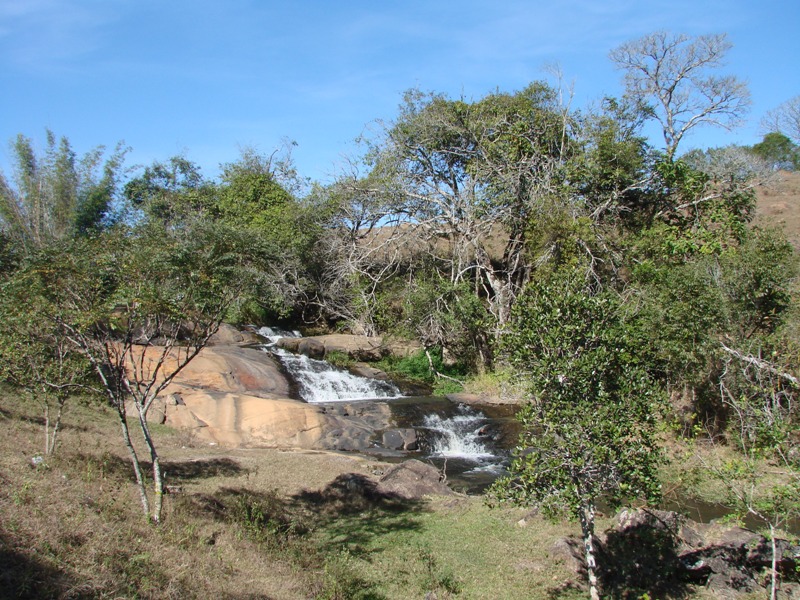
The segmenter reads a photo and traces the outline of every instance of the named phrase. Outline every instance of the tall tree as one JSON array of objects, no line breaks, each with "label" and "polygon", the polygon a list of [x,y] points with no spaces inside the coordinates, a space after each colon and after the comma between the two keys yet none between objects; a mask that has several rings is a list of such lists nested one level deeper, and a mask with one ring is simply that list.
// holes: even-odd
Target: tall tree
[{"label": "tall tree", "polygon": [[46,147],[42,156],[38,154],[31,139],[19,134],[12,144],[13,176],[11,182],[0,172],[0,225],[26,249],[32,251],[56,240],[101,229],[111,218],[124,159],[127,150],[120,142],[104,162],[105,148],[101,146],[92,150],[79,159],[66,136],[58,139],[51,131],[46,130]]},{"label": "tall tree", "polygon": [[722,65],[725,55],[731,47],[724,34],[692,37],[682,34],[675,35],[660,31],[626,43],[611,51],[610,58],[625,74],[626,93],[632,97],[651,104],[654,118],[661,124],[667,158],[672,161],[681,141],[688,132],[700,125],[713,125],[731,128],[739,122],[750,103],[749,92],[745,83],[733,76],[720,76],[714,72]]},{"label": "tall tree", "polygon": [[507,322],[515,298],[529,277],[530,270],[525,258],[527,225],[534,214],[545,211],[549,200],[558,192],[560,169],[571,148],[569,113],[560,105],[557,92],[544,83],[534,83],[516,94],[493,93],[478,101],[452,100],[440,95],[424,94],[416,90],[407,93],[398,118],[385,129],[383,138],[370,150],[370,182],[377,187],[371,192],[387,191],[393,197],[393,213],[405,221],[405,239],[417,239],[417,247],[427,247],[429,257],[453,285],[468,282],[486,302],[487,309],[499,325]]},{"label": "tall tree", "polygon": [[[49,247],[13,274],[5,288],[20,290],[15,299],[22,302],[22,292],[35,300],[40,319],[51,333],[53,349],[67,345],[71,356],[80,355],[93,374],[96,384],[118,416],[123,440],[135,474],[144,514],[155,523],[161,519],[164,484],[156,443],[147,418],[154,401],[169,383],[207,344],[231,306],[247,287],[246,270],[241,268],[248,257],[247,245],[236,233],[211,223],[188,228],[171,229],[152,225],[136,231],[116,231]],[[152,471],[152,490],[142,471],[142,463],[134,447],[129,426],[131,417],[138,425],[150,459]],[[30,372],[30,379],[36,383],[41,373]]]},{"label": "tall tree", "polygon": [[547,279],[536,279],[518,300],[505,343],[513,368],[524,377],[532,398],[517,414],[523,428],[508,476],[498,481],[491,490],[495,498],[540,507],[545,515],[555,517],[565,514],[581,523],[592,600],[599,598],[593,537],[596,508],[600,499],[614,509],[631,498],[657,499],[661,490],[656,471],[662,457],[655,434],[660,394],[639,359],[638,341],[624,320],[617,295],[594,292],[585,277],[585,269],[564,269]]}]

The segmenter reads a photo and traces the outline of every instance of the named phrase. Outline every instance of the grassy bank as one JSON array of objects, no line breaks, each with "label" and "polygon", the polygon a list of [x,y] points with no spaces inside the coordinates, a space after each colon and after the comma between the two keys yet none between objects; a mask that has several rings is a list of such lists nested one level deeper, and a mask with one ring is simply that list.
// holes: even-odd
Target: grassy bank
[{"label": "grassy bank", "polygon": [[[0,395],[0,598],[241,598],[346,600],[428,598],[502,599],[581,598],[586,595],[562,540],[580,531],[575,524],[553,524],[519,509],[488,508],[480,497],[452,496],[415,502],[368,498],[353,492],[350,482],[379,474],[387,465],[355,456],[321,452],[265,449],[229,449],[197,444],[187,434],[161,426],[156,431],[171,492],[166,498],[164,523],[157,528],[144,522],[129,466],[119,446],[117,425],[111,413],[95,406],[72,405],[67,413],[59,451],[36,466],[32,460],[43,448],[43,429],[38,408],[4,389]],[[600,531],[612,520],[600,519]]]}]

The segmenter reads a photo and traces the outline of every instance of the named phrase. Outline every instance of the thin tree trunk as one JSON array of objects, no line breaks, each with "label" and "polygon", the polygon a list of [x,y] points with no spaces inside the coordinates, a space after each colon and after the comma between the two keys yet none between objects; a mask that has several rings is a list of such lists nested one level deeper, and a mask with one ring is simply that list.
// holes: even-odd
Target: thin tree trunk
[{"label": "thin tree trunk", "polygon": [[[57,436],[59,432],[62,418],[65,399],[58,402],[58,409],[55,421],[53,424],[52,429],[47,446],[46,455],[53,455],[55,452],[57,441]],[[49,418],[46,417],[48,424],[49,426]]]},{"label": "thin tree trunk", "polygon": [[776,596],[778,583],[777,578],[777,552],[774,527],[770,522],[770,532],[772,556],[771,567],[771,579],[770,600],[776,600]]},{"label": "thin tree trunk", "polygon": [[144,479],[140,463],[131,439],[123,404],[122,406],[117,405],[117,410],[120,422],[124,443],[129,453],[139,489],[140,497],[146,519],[150,517],[150,511]]},{"label": "thin tree trunk", "polygon": [[154,523],[159,524],[163,503],[163,478],[160,466],[160,460],[153,441],[146,419],[146,413],[143,408],[137,404],[140,424],[144,439],[149,451],[152,463],[153,483],[155,495],[153,510],[149,516]]},{"label": "thin tree trunk", "polygon": [[593,545],[595,508],[593,504],[589,504],[581,508],[580,517],[584,546],[588,580],[590,589],[590,596],[591,600],[600,600],[597,584],[596,563]]},{"label": "thin tree trunk", "polygon": [[51,446],[50,439],[50,430],[49,407],[49,403],[45,400],[44,404],[45,436],[45,455],[49,455]]}]

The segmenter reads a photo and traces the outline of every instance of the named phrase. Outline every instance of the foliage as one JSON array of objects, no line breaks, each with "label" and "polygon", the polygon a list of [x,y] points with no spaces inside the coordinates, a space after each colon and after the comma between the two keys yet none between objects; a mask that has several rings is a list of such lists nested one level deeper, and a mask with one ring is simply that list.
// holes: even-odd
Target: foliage
[{"label": "foliage", "polygon": [[[158,454],[146,417],[155,399],[183,367],[196,356],[216,330],[231,305],[247,286],[241,267],[247,255],[236,235],[210,223],[191,229],[165,230],[154,225],[133,231],[120,230],[45,248],[14,274],[7,285],[18,291],[10,300],[12,306],[20,304],[23,292],[36,309],[33,319],[49,336],[43,343],[43,353],[65,348],[64,358],[82,357],[82,371],[91,370],[95,381],[118,416],[137,481],[144,512],[157,523],[160,519],[163,483]],[[135,417],[147,447],[153,472],[154,499],[151,513],[144,475],[128,429],[129,407],[135,410]],[[18,384],[34,385],[49,371],[38,368],[20,374]],[[31,362],[37,355],[25,351],[23,358]]]},{"label": "foliage", "polygon": [[528,383],[531,399],[517,414],[523,428],[508,475],[494,484],[491,492],[496,499],[540,507],[545,515],[553,518],[564,515],[581,520],[590,584],[596,598],[595,558],[592,542],[596,504],[601,500],[612,509],[633,498],[658,499],[661,490],[656,470],[662,459],[656,435],[661,395],[640,358],[637,335],[632,335],[623,317],[618,297],[610,293],[595,293],[585,281],[582,268],[560,272],[530,285],[517,303],[511,327],[504,342],[511,364]]},{"label": "foliage", "polygon": [[199,166],[182,156],[173,156],[166,162],[154,161],[152,165],[145,167],[142,174],[128,181],[124,187],[124,196],[132,207],[142,212],[146,219],[158,222],[165,226],[178,226],[194,215],[205,210],[213,203],[214,187],[202,174]]},{"label": "foliage", "polygon": [[588,288],[579,273],[567,272],[543,282],[532,284],[520,300],[512,327],[504,341],[511,363],[527,380],[532,398],[519,415],[524,428],[520,441],[519,456],[511,469],[512,476],[497,488],[511,500],[539,504],[547,514],[556,515],[566,512],[575,518],[584,506],[602,498],[613,506],[635,496],[658,497],[658,486],[654,470],[660,459],[654,435],[660,396],[639,357],[636,337],[630,335],[617,299],[610,293],[595,294]]},{"label": "foliage", "polygon": [[772,132],[766,134],[761,141],[752,147],[752,152],[765,161],[774,169],[797,170],[800,168],[800,148],[788,137],[782,133],[778,132]]},{"label": "foliage", "polygon": [[12,144],[13,178],[11,182],[0,172],[0,228],[15,239],[21,247],[30,252],[53,241],[101,230],[113,222],[122,167],[127,149],[120,143],[103,163],[105,148],[100,146],[88,152],[79,159],[66,136],[57,141],[53,132],[46,130],[46,147],[43,155],[38,155],[32,140],[20,133]]},{"label": "foliage", "polygon": [[57,447],[63,412],[69,398],[92,390],[92,384],[90,367],[79,353],[59,332],[57,324],[43,317],[45,310],[42,299],[30,285],[31,281],[23,277],[12,277],[0,286],[0,380],[13,384],[26,393],[40,406],[43,414],[45,444],[43,450],[45,455],[52,455]]}]

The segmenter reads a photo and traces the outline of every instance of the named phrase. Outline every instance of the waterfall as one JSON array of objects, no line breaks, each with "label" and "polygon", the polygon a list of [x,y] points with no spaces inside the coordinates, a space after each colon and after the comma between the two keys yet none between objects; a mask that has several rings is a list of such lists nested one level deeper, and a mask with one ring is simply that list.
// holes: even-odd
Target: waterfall
[{"label": "waterfall", "polygon": [[471,407],[461,404],[455,405],[442,399],[404,397],[397,387],[388,382],[356,376],[327,362],[288,352],[275,346],[280,337],[301,337],[299,332],[288,332],[266,327],[259,330],[259,334],[267,339],[264,349],[276,356],[297,385],[300,397],[310,403],[328,403],[369,400],[375,402],[393,401],[394,426],[416,429],[423,455],[442,466],[453,480],[459,479],[473,489],[481,489],[490,483],[501,472],[504,452],[497,445],[497,425],[483,413]]},{"label": "waterfall", "polygon": [[310,403],[338,402],[398,398],[403,396],[400,390],[389,382],[357,376],[343,369],[338,368],[323,360],[315,360],[304,355],[291,353],[274,346],[280,337],[300,337],[298,332],[287,332],[265,327],[259,330],[259,334],[271,341],[265,348],[276,356],[298,386],[301,398]]},{"label": "waterfall", "polygon": [[459,458],[477,461],[495,457],[487,448],[486,441],[485,428],[489,421],[487,417],[482,413],[464,405],[458,405],[457,414],[448,417],[435,413],[426,415],[423,422],[423,427],[433,432],[430,442],[431,452],[434,456]]}]

